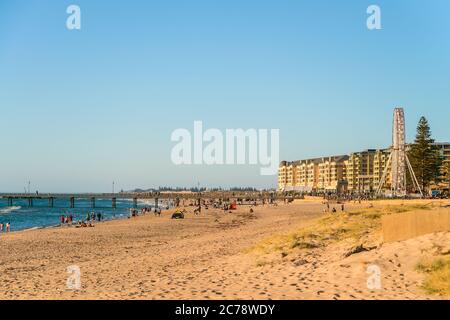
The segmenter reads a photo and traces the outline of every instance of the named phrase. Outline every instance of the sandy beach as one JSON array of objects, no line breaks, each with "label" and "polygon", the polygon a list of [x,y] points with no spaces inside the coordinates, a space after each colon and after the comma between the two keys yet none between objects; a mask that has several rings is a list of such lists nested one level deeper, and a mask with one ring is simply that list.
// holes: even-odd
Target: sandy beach
[{"label": "sandy beach", "polygon": [[[414,268],[424,255],[432,254],[433,248],[450,244],[450,232],[434,233],[403,241],[384,244],[378,243],[378,234],[369,234],[376,244],[368,251],[345,255],[353,245],[346,240],[330,242],[326,246],[297,249],[287,252],[263,249],[267,239],[313,226],[319,218],[325,216],[323,202],[316,200],[304,200],[293,204],[273,206],[256,206],[251,214],[248,206],[241,206],[230,214],[217,209],[202,210],[201,215],[195,216],[191,207],[184,220],[172,220],[168,211],[158,218],[152,214],[129,219],[99,223],[93,228],[58,228],[18,232],[0,235],[0,299],[367,299],[443,299],[447,298],[427,293],[421,286],[425,276]],[[67,289],[67,268],[73,265],[79,266],[81,273],[81,290]],[[379,266],[381,273],[381,289],[367,289],[367,268],[371,265]],[[346,211],[367,209],[368,203],[346,205]],[[374,206],[386,206],[381,201]]]}]

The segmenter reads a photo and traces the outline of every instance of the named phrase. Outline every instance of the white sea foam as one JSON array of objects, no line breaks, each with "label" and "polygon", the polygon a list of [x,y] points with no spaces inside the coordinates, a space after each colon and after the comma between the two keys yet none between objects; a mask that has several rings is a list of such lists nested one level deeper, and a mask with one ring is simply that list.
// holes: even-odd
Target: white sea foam
[{"label": "white sea foam", "polygon": [[32,227],[30,228],[21,230],[24,231],[30,231],[42,229],[44,227]]},{"label": "white sea foam", "polygon": [[20,210],[23,207],[17,206],[14,206],[12,207],[1,208],[0,210],[0,214],[8,214],[14,211]]},{"label": "white sea foam", "polygon": [[138,202],[139,204],[149,206],[154,206],[154,200],[148,199],[139,199]]}]

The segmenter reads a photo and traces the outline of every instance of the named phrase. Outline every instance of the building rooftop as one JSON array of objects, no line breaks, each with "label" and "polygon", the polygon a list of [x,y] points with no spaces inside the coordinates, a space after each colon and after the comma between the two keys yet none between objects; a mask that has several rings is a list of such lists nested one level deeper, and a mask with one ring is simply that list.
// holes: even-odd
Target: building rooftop
[{"label": "building rooftop", "polygon": [[[325,161],[330,158],[334,161],[340,161],[349,159],[349,155],[334,155],[336,156],[327,156],[315,158],[305,159],[293,161],[281,161],[279,166],[299,165],[303,163],[321,163]],[[350,155],[355,154],[374,152],[378,151],[387,152],[391,150],[392,146],[389,146],[391,147],[380,149],[367,149],[362,151],[349,153],[351,154]],[[445,146],[449,146],[450,148],[450,142],[435,142],[434,145]],[[406,145],[410,145],[412,143],[410,143]]]}]

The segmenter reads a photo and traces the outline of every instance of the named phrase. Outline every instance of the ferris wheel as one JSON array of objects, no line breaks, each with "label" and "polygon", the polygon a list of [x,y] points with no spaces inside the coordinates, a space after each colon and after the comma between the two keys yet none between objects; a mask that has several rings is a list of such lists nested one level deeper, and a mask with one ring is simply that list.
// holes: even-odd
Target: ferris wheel
[{"label": "ferris wheel", "polygon": [[407,182],[406,175],[408,169],[412,178],[413,184],[423,197],[422,191],[407,155],[406,150],[406,140],[405,121],[404,108],[395,108],[394,111],[393,119],[392,150],[387,162],[379,185],[376,193],[380,194],[386,182],[386,178],[389,170],[389,166],[391,166],[391,192],[393,197],[401,197],[405,196],[407,192],[406,183]]}]

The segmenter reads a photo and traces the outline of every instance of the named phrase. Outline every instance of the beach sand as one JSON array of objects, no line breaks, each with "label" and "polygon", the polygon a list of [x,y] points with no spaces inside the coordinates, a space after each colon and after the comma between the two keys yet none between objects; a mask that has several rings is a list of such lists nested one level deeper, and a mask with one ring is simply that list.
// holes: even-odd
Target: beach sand
[{"label": "beach sand", "polygon": [[[344,242],[339,242],[323,248],[307,250],[284,256],[277,252],[266,254],[250,252],[249,248],[274,235],[287,233],[314,224],[316,219],[324,215],[321,201],[310,200],[287,205],[254,207],[254,213],[250,215],[248,206],[242,206],[230,214],[216,209],[203,210],[198,217],[189,212],[184,220],[171,220],[169,211],[160,217],[149,215],[123,220],[110,221],[98,224],[93,228],[60,228],[26,231],[0,235],[0,299],[436,299],[440,297],[428,295],[420,286],[424,276],[414,270],[421,256],[428,252],[438,243],[450,243],[450,236],[448,232],[425,235],[414,239],[382,245],[373,250],[343,257],[349,246]],[[381,271],[381,289],[367,289],[367,268],[370,264],[378,266]],[[81,272],[81,290],[67,289],[67,267],[77,265]],[[364,204],[347,204],[347,210],[368,206]]]}]

